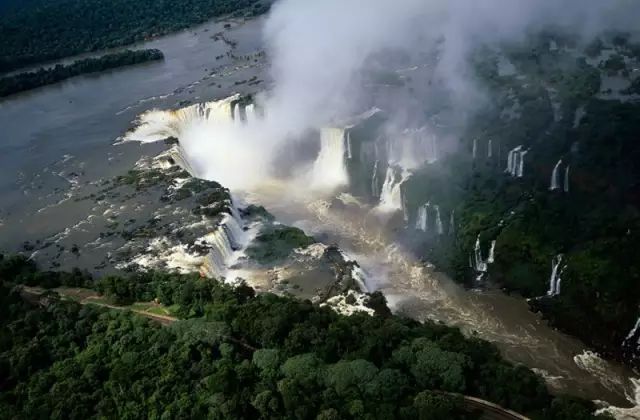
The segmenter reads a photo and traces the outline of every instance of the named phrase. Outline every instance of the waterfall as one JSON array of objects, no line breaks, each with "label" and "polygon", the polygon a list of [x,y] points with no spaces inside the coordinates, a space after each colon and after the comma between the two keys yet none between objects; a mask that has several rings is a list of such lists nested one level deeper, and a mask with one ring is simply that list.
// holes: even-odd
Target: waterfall
[{"label": "waterfall", "polygon": [[436,232],[438,235],[442,235],[444,233],[443,228],[443,226],[440,213],[440,209],[438,205],[435,206],[436,218]]},{"label": "waterfall", "polygon": [[564,187],[563,189],[565,193],[568,193],[570,184],[569,183],[569,173],[570,167],[569,165],[565,168],[564,179]]},{"label": "waterfall", "polygon": [[378,178],[378,170],[379,160],[376,160],[374,164],[372,177],[371,184],[372,196],[374,197],[378,197],[380,193],[380,190]]},{"label": "waterfall", "polygon": [[634,326],[630,331],[623,341],[623,345],[625,345],[630,339],[634,338],[637,332],[640,327],[640,317],[639,317],[636,322]]},{"label": "waterfall", "polygon": [[559,173],[560,167],[562,164],[562,159],[560,159],[556,164],[553,169],[551,177],[550,186],[549,190],[556,190],[560,188]]},{"label": "waterfall", "polygon": [[522,146],[520,145],[513,149],[508,153],[507,166],[505,172],[510,174],[511,176],[516,177],[522,178],[524,173],[524,156],[529,152],[526,150],[522,150]]},{"label": "waterfall", "polygon": [[416,222],[416,229],[425,232],[427,232],[428,228],[428,208],[430,207],[430,203],[428,201],[427,203],[423,205],[418,208],[418,214]]},{"label": "waterfall", "polygon": [[491,264],[495,262],[495,252],[496,240],[493,240],[491,243],[489,256],[487,262],[489,264]]},{"label": "waterfall", "polygon": [[452,235],[455,233],[455,210],[452,210],[450,215],[449,226],[449,234]]},{"label": "waterfall", "polygon": [[208,257],[209,261],[209,266],[207,270],[212,277],[224,277],[229,266],[233,264],[239,255],[236,251],[242,249],[246,244],[245,233],[240,224],[240,220],[233,215],[225,214],[225,216],[213,232],[206,235],[203,239],[203,245],[207,245],[210,248]]},{"label": "waterfall", "polygon": [[347,131],[346,134],[347,155],[348,160],[353,158],[352,149],[352,145],[351,140],[350,131]]},{"label": "waterfall", "polygon": [[549,289],[547,293],[548,296],[556,296],[560,293],[559,284],[561,282],[558,270],[562,262],[563,254],[559,254],[553,258],[552,263],[552,270],[549,283]]},{"label": "waterfall", "polygon": [[516,176],[516,161],[517,157],[515,156],[519,156],[522,146],[517,146],[517,147],[511,150],[508,154],[507,165],[507,169],[504,171],[508,173],[512,176]]},{"label": "waterfall", "polygon": [[400,210],[404,209],[401,186],[408,176],[408,172],[403,172],[400,177],[397,176],[396,171],[392,166],[388,166],[380,197],[380,201],[378,207],[380,210],[387,211]]},{"label": "waterfall", "polygon": [[431,134],[430,139],[430,146],[431,144],[430,151],[430,156],[432,156],[428,160],[429,163],[432,163],[438,160],[438,152],[436,136]]},{"label": "waterfall", "polygon": [[485,273],[487,270],[487,263],[483,260],[482,255],[481,249],[480,234],[478,234],[475,245],[474,252],[475,271],[479,273]]},{"label": "waterfall", "polygon": [[246,123],[250,123],[254,121],[256,119],[255,108],[254,104],[249,104],[244,108],[245,114],[245,119]]},{"label": "waterfall", "polygon": [[134,127],[125,134],[121,139],[124,141],[152,142],[161,141],[171,137],[179,139],[184,131],[190,129],[194,123],[204,120],[209,122],[232,123],[234,110],[232,104],[240,99],[240,95],[234,95],[221,100],[191,105],[187,107],[174,110],[158,110],[156,109],[145,112],[138,117],[134,123]]},{"label": "waterfall", "polygon": [[239,109],[239,103],[236,102],[233,106],[232,109],[232,120],[237,124],[241,123],[241,121]]},{"label": "waterfall", "polygon": [[473,160],[475,160],[477,156],[477,138],[474,138],[473,141],[472,152],[472,156]]},{"label": "waterfall", "polygon": [[523,151],[519,153],[519,165],[517,169],[517,174],[518,178],[522,178],[524,173],[524,156],[529,152],[527,151]]},{"label": "waterfall", "polygon": [[487,153],[487,158],[490,159],[492,158],[493,154],[492,139],[490,139],[488,140]]},{"label": "waterfall", "polygon": [[316,188],[327,189],[333,189],[348,184],[348,177],[345,159],[346,154],[345,147],[345,133],[343,129],[337,128],[321,128],[321,145],[320,152],[314,164],[312,171],[312,186]]}]

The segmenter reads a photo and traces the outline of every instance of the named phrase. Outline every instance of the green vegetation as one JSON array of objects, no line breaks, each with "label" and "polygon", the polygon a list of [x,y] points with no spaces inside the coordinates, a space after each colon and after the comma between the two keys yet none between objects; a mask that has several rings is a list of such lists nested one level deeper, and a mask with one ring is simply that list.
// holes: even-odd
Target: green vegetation
[{"label": "green vegetation", "polygon": [[[484,260],[488,258],[491,241],[496,240],[495,262],[489,265],[484,285],[495,284],[528,297],[534,310],[540,310],[554,325],[594,346],[600,352],[640,367],[640,351],[635,345],[638,337],[624,341],[640,314],[640,251],[636,244],[640,241],[639,158],[640,103],[598,99],[601,72],[623,69],[624,59],[616,53],[599,69],[570,53],[552,52],[538,47],[533,54],[529,44],[509,53],[509,58],[518,71],[518,76],[499,76],[492,55],[486,56],[479,67],[479,76],[489,87],[495,105],[485,109],[470,124],[460,146],[460,151],[420,171],[404,185],[413,219],[419,206],[428,201],[439,206],[443,216],[455,210],[456,220],[455,235],[427,238],[421,246],[423,255],[460,282],[477,287],[476,274],[468,264],[479,234]],[[505,174],[508,151],[519,145],[527,151],[522,179]],[[557,296],[548,296],[552,259],[562,253],[561,290]],[[560,159],[559,190],[549,191],[552,170]],[[474,161],[471,157],[473,139],[477,139],[479,158]],[[504,110],[512,107],[515,102],[519,106],[515,116],[505,116]],[[485,158],[489,138],[493,145],[493,158]],[[568,192],[563,192],[565,172],[568,166]],[[593,50],[605,48],[601,41],[588,46]]]},{"label": "green vegetation", "polygon": [[294,249],[306,247],[316,242],[312,237],[307,236],[303,231],[297,228],[279,225],[268,225],[261,230],[254,242],[247,248],[246,255],[262,264],[267,264],[279,261],[287,257]]},{"label": "green vegetation", "polygon": [[465,338],[457,329],[393,316],[341,315],[313,304],[268,294],[256,295],[246,285],[235,288],[211,280],[179,275],[140,275],[125,279],[97,281],[100,289],[120,297],[154,297],[165,303],[173,302],[183,320],[164,327],[132,314],[64,300],[49,292],[28,304],[20,295],[15,282],[38,283],[38,270],[23,258],[15,257],[0,260],[0,408],[6,418],[139,418],[143,417],[252,419],[256,418],[343,419],[433,419],[478,418],[476,413],[466,412],[461,394],[476,396],[530,415],[534,419],[590,419],[595,406],[589,402],[549,396],[541,379],[525,368],[513,366],[501,359],[495,347],[476,338]]},{"label": "green vegetation", "polygon": [[114,0],[110,1],[94,0],[32,0],[20,7],[14,7],[0,14],[0,72],[10,71],[21,67],[91,51],[96,51],[130,44],[156,36],[180,30],[218,16],[236,12],[252,7],[248,12],[250,15],[264,13],[268,8],[255,0],[188,0],[161,2],[153,0]]},{"label": "green vegetation", "polygon": [[110,69],[152,61],[162,60],[164,57],[161,51],[156,49],[149,49],[145,50],[128,50],[121,52],[106,55],[96,58],[89,58],[75,61],[72,65],[63,65],[59,64],[49,69],[42,68],[33,72],[22,73],[12,76],[5,77],[0,79],[0,97],[11,95],[20,92],[55,83],[80,75],[85,74],[99,72]]}]

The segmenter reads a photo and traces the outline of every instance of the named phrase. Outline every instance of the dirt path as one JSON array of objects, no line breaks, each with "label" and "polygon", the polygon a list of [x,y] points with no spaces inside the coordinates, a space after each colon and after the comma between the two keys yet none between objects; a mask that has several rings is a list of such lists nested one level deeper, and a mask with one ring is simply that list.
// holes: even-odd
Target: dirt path
[{"label": "dirt path", "polygon": [[[101,301],[106,298],[98,294],[94,291],[89,289],[60,287],[50,290],[57,293],[61,296],[72,300],[84,305],[90,304],[116,310],[127,310],[156,321],[164,325],[168,325],[178,320],[178,318],[166,315],[157,314],[127,306],[118,306]],[[40,296],[47,291],[45,288],[22,286],[21,293],[25,298],[31,301]]]}]

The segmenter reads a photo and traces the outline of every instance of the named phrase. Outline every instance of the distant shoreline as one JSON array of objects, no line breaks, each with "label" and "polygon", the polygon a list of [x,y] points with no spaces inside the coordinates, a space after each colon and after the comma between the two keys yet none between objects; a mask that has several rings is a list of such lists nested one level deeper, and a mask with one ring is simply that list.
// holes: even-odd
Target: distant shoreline
[{"label": "distant shoreline", "polygon": [[55,84],[68,79],[85,74],[98,73],[107,70],[130,66],[155,61],[164,60],[164,54],[159,49],[145,49],[143,50],[127,50],[116,53],[108,54],[95,58],[89,58],[77,60],[68,65],[57,64],[56,66],[47,69],[41,68],[35,71],[26,72],[0,78],[0,97],[7,97],[22,92],[48,85]]}]

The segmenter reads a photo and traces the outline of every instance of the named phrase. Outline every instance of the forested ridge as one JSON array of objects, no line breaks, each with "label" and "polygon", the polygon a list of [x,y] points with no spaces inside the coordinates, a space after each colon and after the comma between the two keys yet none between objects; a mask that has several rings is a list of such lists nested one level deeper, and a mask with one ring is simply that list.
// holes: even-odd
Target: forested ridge
[{"label": "forested ridge", "polygon": [[262,14],[268,7],[255,0],[179,0],[32,0],[20,5],[13,2],[0,11],[0,73],[26,66],[90,51],[96,51],[131,44],[151,37],[176,31],[221,15],[229,14],[250,7],[249,14]]},{"label": "forested ridge", "polygon": [[[0,412],[3,418],[143,418],[229,418],[372,419],[407,418],[430,419],[476,418],[478,414],[466,411],[460,394],[477,396],[540,419],[592,419],[593,403],[565,397],[550,397],[542,380],[529,370],[506,363],[493,345],[475,338],[465,338],[457,329],[431,323],[422,324],[378,309],[376,316],[358,314],[347,317],[307,302],[268,294],[257,295],[248,286],[231,287],[210,279],[174,274],[152,273],[96,279],[78,270],[71,273],[42,272],[23,257],[7,257],[0,259],[0,393]],[[20,294],[19,283],[51,287],[60,285],[94,287],[119,302],[154,298],[175,310],[181,319],[166,328],[128,312],[109,310],[62,299],[52,291],[29,303]]]},{"label": "forested ridge", "polygon": [[144,50],[128,50],[95,58],[90,58],[78,60],[69,65],[63,65],[59,64],[49,69],[41,68],[37,71],[22,73],[16,75],[0,78],[0,97],[11,95],[20,92],[55,83],[83,74],[93,73],[116,68],[152,61],[162,60],[164,56],[160,50],[154,49],[148,49]]}]

